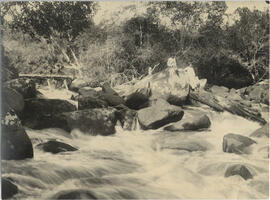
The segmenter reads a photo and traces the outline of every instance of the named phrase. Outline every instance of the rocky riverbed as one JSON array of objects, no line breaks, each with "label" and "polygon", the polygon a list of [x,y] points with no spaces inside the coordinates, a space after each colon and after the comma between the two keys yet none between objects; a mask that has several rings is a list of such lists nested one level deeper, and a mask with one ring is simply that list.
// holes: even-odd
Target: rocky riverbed
[{"label": "rocky riverbed", "polygon": [[193,75],[183,81],[182,77],[187,77],[187,72],[176,69],[170,69],[112,89],[108,83],[95,88],[82,80],[74,80],[69,87],[72,91],[61,89],[48,90],[44,87],[38,88],[33,81],[14,77],[4,83],[2,89],[4,95],[2,107],[2,197],[16,199],[173,199],[264,199],[269,197],[269,163],[268,92],[269,84],[265,81],[250,87],[237,90],[216,86],[206,89],[204,83]]}]

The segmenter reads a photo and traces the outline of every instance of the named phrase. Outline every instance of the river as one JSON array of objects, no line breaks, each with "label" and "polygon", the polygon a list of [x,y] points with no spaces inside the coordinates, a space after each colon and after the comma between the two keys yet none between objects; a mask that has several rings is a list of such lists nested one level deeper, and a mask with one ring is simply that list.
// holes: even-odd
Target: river
[{"label": "river", "polygon": [[[176,132],[172,133],[161,130],[144,131],[139,129],[132,131],[123,131],[118,125],[116,134],[111,136],[89,136],[78,130],[74,130],[70,133],[57,129],[34,130],[26,128],[27,133],[31,139],[34,147],[34,158],[20,161],[2,161],[2,175],[13,179],[19,189],[19,193],[12,198],[17,199],[52,199],[59,191],[88,190],[98,199],[237,199],[268,199],[269,179],[269,166],[268,139],[262,138],[255,138],[257,144],[251,146],[250,154],[240,155],[222,152],[222,137],[228,133],[236,133],[248,136],[251,132],[260,127],[258,123],[227,113],[217,113],[206,107],[196,108],[206,111],[212,123],[210,130],[198,132]],[[54,139],[71,145],[79,149],[78,151],[56,154],[46,153],[37,148],[37,144]],[[253,179],[245,180],[239,176],[223,177],[227,167],[236,163],[241,163],[248,167],[254,175]],[[179,143],[196,148],[202,148],[202,151],[188,151],[176,149]]]}]

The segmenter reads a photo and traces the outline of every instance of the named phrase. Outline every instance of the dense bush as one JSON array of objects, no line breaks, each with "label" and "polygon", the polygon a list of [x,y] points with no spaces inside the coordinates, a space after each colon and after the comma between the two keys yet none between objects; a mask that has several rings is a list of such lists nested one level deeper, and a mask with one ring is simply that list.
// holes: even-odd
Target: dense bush
[{"label": "dense bush", "polygon": [[[269,55],[269,11],[250,10],[246,8],[239,8],[231,17],[226,14],[227,7],[225,2],[156,2],[146,3],[147,12],[124,20],[121,24],[117,24],[117,18],[112,17],[111,22],[105,22],[98,25],[94,24],[92,18],[97,7],[95,3],[50,2],[42,3],[27,2],[21,3],[4,3],[1,8],[2,14],[12,13],[12,20],[3,20],[2,32],[5,49],[10,62],[19,72],[28,73],[61,73],[65,67],[70,68],[80,69],[85,79],[94,80],[98,82],[109,82],[114,85],[147,75],[149,67],[155,67],[154,73],[164,69],[168,58],[174,56],[179,67],[185,67],[190,64],[194,67],[198,75],[202,78],[207,78],[208,83],[238,88],[252,84],[268,77]],[[225,17],[235,22],[229,24],[224,21]],[[17,12],[16,6],[21,8],[22,12]],[[169,23],[162,23],[165,17]],[[51,10],[52,16],[46,11]],[[120,11],[117,16],[121,15]],[[41,23],[45,23],[44,27]]]}]

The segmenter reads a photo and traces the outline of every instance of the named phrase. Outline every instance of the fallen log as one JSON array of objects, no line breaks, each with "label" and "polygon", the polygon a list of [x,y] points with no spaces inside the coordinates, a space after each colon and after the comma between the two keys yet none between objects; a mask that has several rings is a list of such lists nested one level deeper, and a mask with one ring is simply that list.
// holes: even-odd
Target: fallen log
[{"label": "fallen log", "polygon": [[260,112],[244,104],[239,101],[233,100],[226,98],[218,96],[216,96],[213,94],[204,90],[199,90],[195,91],[191,90],[189,94],[189,98],[199,102],[207,105],[215,110],[220,112],[227,111],[231,113],[251,120],[256,121],[263,125],[267,123],[261,116]]}]

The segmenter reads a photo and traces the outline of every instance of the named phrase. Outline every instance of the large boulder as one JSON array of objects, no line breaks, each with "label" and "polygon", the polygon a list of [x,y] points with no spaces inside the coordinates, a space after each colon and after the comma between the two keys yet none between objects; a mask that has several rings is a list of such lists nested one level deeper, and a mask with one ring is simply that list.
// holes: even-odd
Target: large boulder
[{"label": "large boulder", "polygon": [[108,103],[105,101],[95,97],[89,96],[82,96],[81,94],[78,98],[78,110],[88,109],[93,108],[101,108],[108,107]]},{"label": "large boulder", "polygon": [[2,195],[2,199],[8,199],[12,197],[16,194],[18,193],[18,187],[11,181],[7,178],[3,177],[1,181],[1,187]]},{"label": "large boulder", "polygon": [[269,123],[266,124],[260,128],[256,130],[252,133],[251,132],[250,137],[259,137],[257,138],[264,137],[268,137],[269,139]]},{"label": "large boulder", "polygon": [[19,119],[13,110],[11,110],[7,112],[2,116],[1,125],[2,130],[1,135],[1,158],[4,160],[19,160],[27,158],[33,158],[33,149],[31,141],[24,129],[21,125],[21,123]]},{"label": "large boulder", "polygon": [[181,121],[175,123],[171,125],[164,128],[164,130],[173,131],[192,131],[210,128],[211,122],[208,116],[202,113],[191,112],[185,111],[185,114],[181,120]]},{"label": "large boulder", "polygon": [[6,87],[12,88],[14,89],[21,94],[24,98],[25,99],[31,98],[35,98],[37,94],[36,86],[34,82],[30,79],[20,78],[16,79],[15,79],[5,82],[3,85]]},{"label": "large boulder", "polygon": [[246,180],[254,178],[253,177],[253,176],[250,172],[247,167],[241,164],[237,164],[233,165],[227,168],[226,172],[225,173],[225,177],[229,177],[231,176],[238,175],[242,177],[242,178]]},{"label": "large boulder", "polygon": [[133,109],[137,110],[147,106],[147,101],[148,103],[149,98],[151,95],[151,89],[149,88],[142,88],[137,90],[133,93],[127,96],[125,104],[127,104],[125,105],[131,109]]},{"label": "large boulder", "polygon": [[116,110],[112,108],[97,108],[95,109],[89,109],[72,112],[63,113],[55,116],[56,119],[53,121],[58,121],[59,123],[55,123],[56,127],[65,129],[66,131],[70,131],[73,129],[79,129],[84,132],[91,135],[105,135],[103,136],[114,134],[115,132],[115,127],[117,119],[116,114]]},{"label": "large boulder", "polygon": [[79,150],[75,148],[70,145],[57,141],[47,141],[49,142],[42,143],[37,145],[37,147],[41,149],[46,152],[49,152],[55,154],[62,152],[73,151]]},{"label": "large boulder", "polygon": [[268,80],[266,80],[261,82],[260,82],[254,85],[247,87],[245,91],[246,98],[249,100],[252,100],[259,103],[263,103],[269,105],[269,84]]},{"label": "large boulder", "polygon": [[15,90],[11,88],[6,87],[2,87],[2,113],[3,111],[3,110],[7,110],[11,108],[12,109],[16,112],[18,113],[22,112],[22,111],[24,107],[24,100],[22,95]]},{"label": "large boulder", "polygon": [[251,145],[256,143],[255,141],[245,136],[244,136],[237,134],[229,133],[223,137],[223,150],[224,152],[240,154],[248,153],[247,148],[248,147]]},{"label": "large boulder", "polygon": [[74,199],[72,200],[79,199],[97,199],[97,198],[94,193],[88,190],[79,189],[75,189],[73,190],[67,190],[61,191],[54,195],[51,199],[71,199],[69,200]]},{"label": "large boulder", "polygon": [[21,118],[24,125],[30,127],[28,128],[38,129],[47,128],[48,124],[47,124],[45,119],[48,119],[53,117],[53,115],[64,112],[69,112],[77,110],[76,106],[66,100],[54,99],[28,99],[26,100],[25,101],[25,106],[22,114],[22,118]]},{"label": "large boulder", "polygon": [[123,98],[119,96],[119,94],[110,87],[108,83],[105,83],[102,87],[102,92],[99,93],[99,99],[100,99],[108,103],[109,106],[116,106],[121,104],[125,104],[125,102]]},{"label": "large boulder", "polygon": [[135,84],[124,84],[121,86],[116,87],[118,92],[127,97],[128,96],[133,93],[139,89],[145,88],[149,88],[151,91],[151,97],[156,98],[161,98],[165,100],[170,99],[170,96],[177,97],[177,103],[180,99],[184,103],[187,98],[191,87],[193,89],[200,88],[204,88],[205,84],[206,84],[206,80],[199,80],[194,71],[192,67],[188,67],[184,68],[169,67],[162,71],[154,74],[150,74],[142,79],[135,82]]},{"label": "large boulder", "polygon": [[180,108],[169,104],[165,101],[160,99],[155,102],[156,103],[152,102],[152,106],[150,107],[145,108],[138,111],[138,119],[140,124],[143,129],[157,129],[167,124],[181,120],[184,114],[184,111]]}]

